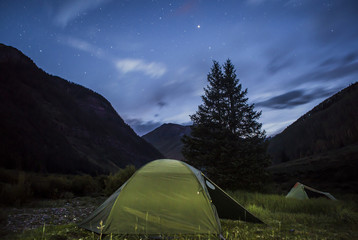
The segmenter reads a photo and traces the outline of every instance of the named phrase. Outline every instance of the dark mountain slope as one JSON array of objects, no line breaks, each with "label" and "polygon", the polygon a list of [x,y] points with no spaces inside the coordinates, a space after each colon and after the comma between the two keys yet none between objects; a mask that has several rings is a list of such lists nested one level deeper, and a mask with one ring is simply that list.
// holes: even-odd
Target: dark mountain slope
[{"label": "dark mountain slope", "polygon": [[93,174],[110,172],[129,164],[133,164],[138,167],[149,161],[163,157],[156,149],[138,136],[121,118],[105,98],[91,90],[57,77],[52,76],[39,69],[31,60],[16,49],[0,44],[0,167],[47,172],[76,173],[80,172]]},{"label": "dark mountain slope", "polygon": [[300,118],[288,127],[281,133],[272,138],[268,147],[268,151],[273,158],[274,163],[284,162],[326,152],[344,147],[349,145],[358,143],[358,82],[344,89],[321,103]]},{"label": "dark mountain slope", "polygon": [[273,158],[274,164],[267,169],[272,173],[273,180],[283,189],[289,190],[292,185],[298,181],[320,189],[324,189],[333,193],[358,193],[358,179],[356,175],[358,170],[358,83],[355,83],[331,97],[325,100],[288,127],[281,133],[271,139],[268,150]]},{"label": "dark mountain slope", "polygon": [[272,165],[268,169],[272,174],[273,180],[283,189],[287,192],[296,182],[303,182],[310,186],[320,189],[324,189],[333,193],[358,193],[358,180],[357,176],[358,166],[358,144],[353,144],[341,148],[303,158]]},{"label": "dark mountain slope", "polygon": [[181,152],[183,147],[183,143],[181,142],[181,138],[185,135],[190,135],[191,130],[189,126],[185,126],[174,124],[168,123],[170,124],[164,124],[157,128],[151,132],[141,137],[150,143],[160,151],[165,157],[180,160],[185,160]]}]

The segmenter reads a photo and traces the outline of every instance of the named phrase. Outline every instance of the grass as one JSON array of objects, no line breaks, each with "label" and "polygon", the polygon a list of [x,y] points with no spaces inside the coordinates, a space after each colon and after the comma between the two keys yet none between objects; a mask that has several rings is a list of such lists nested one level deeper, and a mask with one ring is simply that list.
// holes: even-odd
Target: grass
[{"label": "grass", "polygon": [[[358,239],[358,195],[340,196],[339,201],[335,201],[324,199],[301,200],[287,199],[284,196],[271,194],[250,193],[241,191],[228,192],[233,197],[250,211],[264,221],[267,225],[253,224],[238,221],[222,220],[222,234],[228,240],[262,239],[285,240],[294,240],[317,239],[321,240],[330,239]],[[107,239],[128,239],[128,237],[108,236],[101,236],[79,228],[73,224],[55,226],[45,225],[37,229],[15,234],[8,235],[6,239],[18,239],[31,240],[35,239],[44,240],[80,239],[84,240]],[[191,239],[190,237],[182,236],[176,236],[175,239]]]},{"label": "grass", "polygon": [[[259,226],[243,223],[239,223],[236,229],[231,222],[225,223],[230,227],[225,231],[237,231],[238,239],[358,239],[358,206],[352,195],[339,201],[335,201],[324,199],[296,200],[292,199],[287,199],[283,196],[275,195],[252,193],[238,192],[229,193],[250,211],[264,221],[268,226],[266,229]],[[235,237],[231,238],[232,234],[227,239],[237,239]],[[255,232],[260,232],[260,234],[255,235]]]}]

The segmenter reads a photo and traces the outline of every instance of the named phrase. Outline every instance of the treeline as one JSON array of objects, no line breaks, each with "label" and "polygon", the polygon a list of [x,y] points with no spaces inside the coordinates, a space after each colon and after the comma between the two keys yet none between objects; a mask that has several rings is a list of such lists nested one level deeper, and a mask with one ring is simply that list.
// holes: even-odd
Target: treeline
[{"label": "treeline", "polygon": [[271,139],[269,144],[268,151],[273,158],[274,163],[283,162],[325,152],[343,147],[352,144],[358,143],[358,83],[355,83],[326,100],[304,115],[282,132]]},{"label": "treeline", "polygon": [[0,169],[0,193],[2,197],[0,199],[0,205],[20,205],[35,199],[48,199],[71,198],[81,196],[109,196],[131,177],[137,169],[132,165],[128,165],[126,168],[120,169],[117,173],[108,175],[99,175],[94,177],[89,175],[77,175],[43,174],[4,169]]}]

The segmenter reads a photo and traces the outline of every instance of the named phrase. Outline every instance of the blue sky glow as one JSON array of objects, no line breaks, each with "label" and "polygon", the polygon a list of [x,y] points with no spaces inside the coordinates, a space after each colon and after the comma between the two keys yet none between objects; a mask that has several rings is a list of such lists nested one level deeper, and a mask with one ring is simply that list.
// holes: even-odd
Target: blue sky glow
[{"label": "blue sky glow", "polygon": [[17,48],[33,59],[36,64],[47,72],[92,89],[107,98],[122,118],[141,135],[164,123],[189,124],[189,115],[194,113],[201,102],[202,89],[207,85],[206,78],[214,59],[221,64],[230,57],[237,70],[237,75],[244,88],[248,88],[249,103],[255,103],[256,109],[262,111],[261,122],[268,135],[276,134],[327,97],[357,81],[358,67],[358,2],[354,0],[203,0],[154,1],[144,0],[51,0],[15,0],[0,2],[0,42]]}]

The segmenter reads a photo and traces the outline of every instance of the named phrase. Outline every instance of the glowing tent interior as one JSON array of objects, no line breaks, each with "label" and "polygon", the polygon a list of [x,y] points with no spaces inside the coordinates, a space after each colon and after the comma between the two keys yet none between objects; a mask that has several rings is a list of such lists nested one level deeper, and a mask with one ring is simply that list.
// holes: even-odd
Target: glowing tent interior
[{"label": "glowing tent interior", "polygon": [[[220,218],[239,220],[257,223],[264,223],[253,215],[205,176],[202,172],[183,162],[169,159],[162,159],[153,161],[140,168],[132,177],[115,192],[87,218],[79,224],[79,226],[94,232],[106,234],[135,235],[209,234],[214,235],[220,235],[221,231]],[[102,220],[103,226],[102,232],[98,227]]]}]

